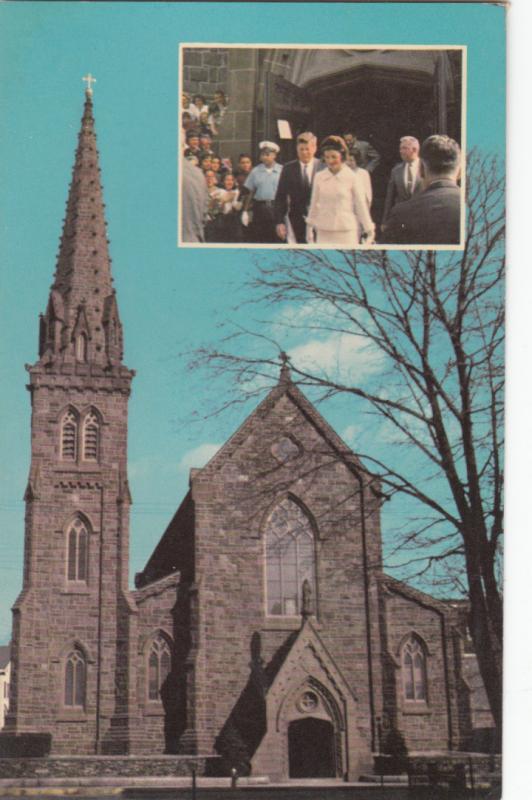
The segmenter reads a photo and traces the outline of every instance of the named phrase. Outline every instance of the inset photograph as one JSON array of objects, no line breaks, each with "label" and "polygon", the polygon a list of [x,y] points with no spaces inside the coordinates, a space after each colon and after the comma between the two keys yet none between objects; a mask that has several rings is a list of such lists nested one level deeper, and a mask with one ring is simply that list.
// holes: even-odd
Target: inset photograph
[{"label": "inset photograph", "polygon": [[390,46],[267,46],[184,44],[180,46],[179,72],[178,201],[178,245],[209,247],[326,248],[461,249],[464,229],[465,93],[466,48],[459,46],[434,47]]}]

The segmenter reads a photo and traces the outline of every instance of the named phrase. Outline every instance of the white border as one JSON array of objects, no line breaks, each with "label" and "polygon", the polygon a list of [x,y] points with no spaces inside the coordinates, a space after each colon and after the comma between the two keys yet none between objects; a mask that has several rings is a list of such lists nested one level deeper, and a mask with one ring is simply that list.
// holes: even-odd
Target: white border
[{"label": "white border", "polygon": [[532,128],[532,113],[527,79],[531,63],[530,32],[532,24],[532,4],[527,0],[514,0],[507,11],[508,105],[508,258],[507,303],[508,311],[507,368],[508,384],[506,409],[507,453],[506,506],[505,525],[507,531],[504,561],[504,591],[505,613],[503,676],[503,800],[524,800],[531,792],[530,766],[532,703],[532,596],[531,587],[532,537],[530,533],[530,483],[532,472],[532,415],[530,411],[530,399],[532,395],[532,346],[531,323],[532,273],[530,265],[530,188],[532,184],[532,160],[530,156],[530,132]]},{"label": "white border", "polygon": [[191,43],[181,42],[178,46],[178,91],[177,114],[177,140],[178,144],[177,163],[177,194],[178,198],[177,217],[177,246],[185,248],[216,249],[239,249],[252,250],[257,249],[280,250],[292,249],[303,250],[308,249],[317,250],[342,248],[325,248],[316,244],[302,244],[218,243],[198,243],[182,241],[182,222],[181,218],[182,198],[182,187],[179,172],[179,164],[183,147],[183,135],[181,123],[181,100],[183,92],[183,49],[203,48],[244,49],[258,50],[263,49],[348,50],[462,50],[461,146],[462,156],[461,173],[462,177],[461,186],[460,244],[455,245],[434,245],[426,244],[401,245],[387,244],[361,245],[348,249],[363,250],[399,250],[418,251],[425,250],[462,251],[465,243],[466,189],[467,116],[466,112],[467,102],[467,45],[411,45],[375,44],[368,45],[348,44],[292,44],[244,43]]}]

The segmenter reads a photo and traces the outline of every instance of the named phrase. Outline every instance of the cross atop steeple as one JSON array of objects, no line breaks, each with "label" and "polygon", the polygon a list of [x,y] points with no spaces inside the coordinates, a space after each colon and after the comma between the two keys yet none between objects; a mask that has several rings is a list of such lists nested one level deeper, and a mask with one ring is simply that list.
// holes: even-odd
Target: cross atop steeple
[{"label": "cross atop steeple", "polygon": [[93,83],[97,82],[95,78],[92,76],[90,72],[89,73],[81,79],[88,84],[85,91],[87,96],[92,96],[93,94],[92,83]]}]

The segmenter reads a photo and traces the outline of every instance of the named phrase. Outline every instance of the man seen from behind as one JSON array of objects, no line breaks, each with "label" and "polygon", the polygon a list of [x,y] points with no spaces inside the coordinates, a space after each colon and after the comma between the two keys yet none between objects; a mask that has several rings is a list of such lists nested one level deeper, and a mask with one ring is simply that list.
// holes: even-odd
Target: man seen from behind
[{"label": "man seen from behind", "polygon": [[420,173],[424,189],[407,201],[396,204],[390,212],[382,239],[382,243],[395,244],[451,245],[460,243],[460,214],[461,192],[458,183],[461,166],[461,152],[458,143],[450,137],[443,135],[432,135],[423,142],[420,152]]}]

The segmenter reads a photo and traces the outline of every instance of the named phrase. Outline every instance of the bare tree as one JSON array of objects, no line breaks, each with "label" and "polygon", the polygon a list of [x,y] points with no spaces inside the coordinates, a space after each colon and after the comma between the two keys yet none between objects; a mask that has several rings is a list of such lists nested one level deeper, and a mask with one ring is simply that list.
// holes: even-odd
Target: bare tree
[{"label": "bare tree", "polygon": [[[399,543],[411,553],[410,564],[418,564],[420,574],[435,563],[448,564],[448,577],[465,588],[469,602],[469,626],[496,726],[501,728],[502,666],[502,599],[498,576],[503,520],[503,361],[504,185],[496,160],[471,153],[468,162],[467,218],[465,245],[462,251],[289,251],[264,260],[248,284],[253,302],[276,310],[288,307],[293,313],[283,315],[286,337],[300,325],[309,334],[347,336],[360,351],[361,343],[379,363],[379,379],[361,380],[341,368],[324,370],[289,356],[293,378],[300,385],[319,389],[322,399],[341,394],[352,398],[393,429],[404,448],[399,459],[395,446],[381,459],[366,453],[356,453],[367,469],[378,477],[390,496],[397,493],[407,496],[414,507],[426,509]],[[257,378],[269,376],[283,346],[282,335],[272,336],[270,321],[256,324],[254,329],[235,326],[221,348],[200,350],[197,359],[216,371],[234,374],[239,391],[257,392]],[[302,307],[311,312],[305,316],[297,313]]]}]

